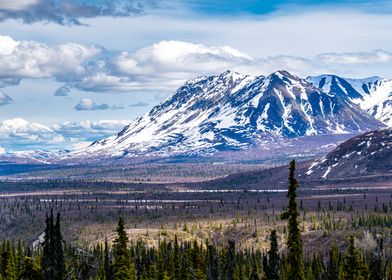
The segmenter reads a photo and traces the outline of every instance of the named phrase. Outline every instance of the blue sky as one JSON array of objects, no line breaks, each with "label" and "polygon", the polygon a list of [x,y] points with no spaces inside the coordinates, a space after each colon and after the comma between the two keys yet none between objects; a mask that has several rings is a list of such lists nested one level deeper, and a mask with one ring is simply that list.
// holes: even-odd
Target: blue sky
[{"label": "blue sky", "polygon": [[163,1],[119,0],[115,1],[71,0],[60,1],[36,0],[2,0],[0,4],[0,152],[37,149],[75,148],[100,138],[116,133],[127,123],[150,109],[168,96],[186,80],[201,75],[219,74],[227,69],[254,75],[268,74],[282,68],[300,76],[330,73],[357,78],[377,75],[392,79],[392,16],[392,5],[390,1],[255,1],[223,1],[181,0]]}]

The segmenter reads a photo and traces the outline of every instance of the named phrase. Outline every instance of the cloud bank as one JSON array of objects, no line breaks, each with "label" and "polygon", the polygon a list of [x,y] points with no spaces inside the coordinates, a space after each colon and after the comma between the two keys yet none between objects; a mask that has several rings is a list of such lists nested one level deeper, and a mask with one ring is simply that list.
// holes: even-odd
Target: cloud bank
[{"label": "cloud bank", "polygon": [[115,120],[87,121],[74,122],[54,123],[49,126],[46,126],[35,122],[31,122],[21,118],[15,118],[6,120],[0,122],[0,141],[2,144],[2,149],[10,151],[15,150],[26,150],[39,149],[44,146],[47,149],[63,149],[72,148],[80,143],[86,142],[90,142],[110,136],[119,132],[125,125],[129,124],[130,120]]},{"label": "cloud bank", "polygon": [[[68,43],[53,46],[33,41],[18,41],[6,36],[0,36],[0,87],[18,84],[23,79],[39,79],[50,78],[64,84],[54,92],[54,96],[68,96],[73,88],[89,92],[126,92],[146,90],[163,91],[170,91],[181,85],[185,81],[201,75],[217,74],[229,69],[240,73],[257,75],[270,73],[277,70],[284,69],[300,76],[317,75],[327,73],[358,77],[357,70],[392,66],[392,53],[384,50],[376,50],[368,52],[338,53],[325,53],[310,57],[303,57],[283,55],[264,57],[253,57],[244,52],[228,46],[208,46],[191,42],[177,41],[161,41],[133,51],[117,51],[107,50],[99,46]],[[90,100],[85,99],[74,108],[78,110],[104,110],[117,108],[106,104],[95,104]],[[372,73],[368,75],[378,75],[378,73]]]},{"label": "cloud bank", "polygon": [[90,46],[72,43],[67,43],[54,46],[49,46],[45,44],[34,41],[19,41],[7,36],[0,36],[0,80],[2,85],[16,84],[23,78],[58,78],[69,75],[72,72],[77,72],[81,64],[94,57],[102,51],[99,47],[91,45]]}]

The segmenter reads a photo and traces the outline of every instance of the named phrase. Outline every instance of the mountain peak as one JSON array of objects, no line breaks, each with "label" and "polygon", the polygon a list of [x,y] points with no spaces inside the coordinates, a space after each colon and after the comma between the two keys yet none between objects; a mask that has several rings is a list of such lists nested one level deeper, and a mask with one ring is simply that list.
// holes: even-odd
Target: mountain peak
[{"label": "mountain peak", "polygon": [[112,156],[163,155],[205,153],[217,151],[242,149],[281,137],[294,137],[312,135],[356,132],[379,128],[382,124],[353,104],[343,95],[338,98],[334,95],[325,93],[305,80],[291,74],[283,69],[266,76],[249,76],[230,71],[226,71],[218,75],[206,77],[202,76],[189,81],[175,91],[173,95],[144,115],[130,124],[118,135],[97,142],[79,153],[95,155]]}]

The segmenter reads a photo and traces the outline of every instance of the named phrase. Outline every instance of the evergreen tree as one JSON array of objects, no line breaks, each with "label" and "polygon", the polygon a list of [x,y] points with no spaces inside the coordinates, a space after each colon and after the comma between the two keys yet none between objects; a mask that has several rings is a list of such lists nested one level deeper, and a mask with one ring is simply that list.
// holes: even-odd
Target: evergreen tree
[{"label": "evergreen tree", "polygon": [[23,262],[22,269],[20,273],[19,280],[38,280],[42,279],[41,272],[39,266],[36,264],[31,256],[25,256]]},{"label": "evergreen tree", "polygon": [[298,209],[296,201],[297,194],[296,193],[298,187],[298,183],[294,175],[295,169],[295,160],[292,160],[290,164],[289,181],[289,185],[288,192],[287,196],[289,200],[288,203],[288,207],[287,211],[282,214],[282,219],[288,219],[288,238],[287,242],[288,248],[288,254],[287,258],[288,264],[287,278],[291,280],[301,280],[305,279],[304,269],[303,254],[302,244],[299,226],[299,220],[298,222],[299,214]]},{"label": "evergreen tree", "polygon": [[277,237],[276,230],[272,230],[270,236],[270,248],[268,252],[268,262],[266,270],[267,278],[267,279],[272,280],[278,280],[279,278],[279,269],[280,259],[279,255]]},{"label": "evergreen tree", "polygon": [[42,272],[43,278],[48,280],[55,279],[61,280],[65,278],[66,271],[63,252],[63,248],[62,244],[63,240],[61,233],[60,222],[60,215],[58,212],[56,220],[56,224],[54,224],[53,211],[51,209],[50,216],[46,215],[46,227],[44,232],[43,253],[41,262],[42,266]]},{"label": "evergreen tree", "polygon": [[53,229],[53,234],[52,238],[53,246],[53,251],[55,266],[55,275],[56,279],[64,279],[64,278],[66,274],[66,270],[64,261],[63,246],[63,240],[61,232],[60,219],[60,213],[58,213],[56,219],[56,223]]},{"label": "evergreen tree", "polygon": [[120,217],[118,221],[118,225],[116,230],[117,234],[117,237],[114,242],[114,280],[131,280],[135,279],[134,272],[134,267],[132,263],[131,254],[130,256],[130,251],[127,247],[128,238],[125,229],[125,221]]},{"label": "evergreen tree", "polygon": [[15,270],[14,255],[13,257],[11,246],[9,241],[7,239],[6,246],[6,259],[5,268],[4,279],[11,280],[16,280],[16,274]]},{"label": "evergreen tree", "polygon": [[175,280],[180,280],[181,269],[180,264],[181,262],[180,257],[179,253],[180,254],[178,241],[177,234],[175,236],[173,252],[173,277],[171,277]]},{"label": "evergreen tree", "polygon": [[51,211],[50,216],[46,215],[46,227],[44,233],[44,240],[42,245],[43,247],[43,253],[41,262],[43,279],[48,280],[55,279],[54,268],[54,260],[53,249],[52,244],[53,244],[52,240],[53,232],[53,211]]},{"label": "evergreen tree", "polygon": [[382,280],[384,275],[383,264],[383,241],[382,237],[381,237],[377,239],[377,245],[374,252],[373,252],[371,260],[371,265],[370,269],[371,273],[371,279],[374,280]]},{"label": "evergreen tree", "polygon": [[345,276],[344,279],[347,280],[362,280],[367,279],[366,275],[367,269],[365,265],[355,247],[355,243],[354,236],[350,236],[349,239],[349,244],[345,258],[345,262],[344,271]]},{"label": "evergreen tree", "polygon": [[225,279],[228,280],[232,280],[234,279],[234,275],[235,257],[235,241],[233,240],[229,240],[228,243],[228,247],[226,257],[225,272],[226,276]]},{"label": "evergreen tree", "polygon": [[340,258],[340,255],[337,247],[335,242],[334,242],[331,249],[329,253],[329,260],[327,266],[326,275],[325,279],[328,280],[335,280],[339,279]]},{"label": "evergreen tree", "polygon": [[105,279],[109,279],[108,280],[112,278],[111,267],[110,267],[109,250],[108,242],[107,238],[105,238],[104,251],[104,269]]},{"label": "evergreen tree", "polygon": [[208,245],[207,250],[207,260],[208,264],[207,273],[207,279],[210,280],[220,280],[221,278],[220,274],[219,261],[219,257],[216,250],[215,246],[211,245]]}]

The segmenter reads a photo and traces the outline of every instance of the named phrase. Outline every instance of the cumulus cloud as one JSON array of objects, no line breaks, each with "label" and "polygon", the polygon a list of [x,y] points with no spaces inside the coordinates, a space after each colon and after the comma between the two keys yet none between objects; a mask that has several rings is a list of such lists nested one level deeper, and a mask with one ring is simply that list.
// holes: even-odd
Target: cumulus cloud
[{"label": "cumulus cloud", "polygon": [[31,23],[39,21],[46,21],[55,22],[59,24],[81,24],[80,19],[102,16],[124,17],[126,16],[142,14],[146,9],[150,9],[156,7],[156,1],[152,0],[123,0],[101,1],[67,0],[58,1],[54,0],[2,0],[0,3],[0,20],[4,20],[8,18],[12,18],[21,20],[26,23]]},{"label": "cumulus cloud", "polygon": [[6,153],[6,152],[5,148],[4,148],[0,146],[0,154]]},{"label": "cumulus cloud", "polygon": [[95,46],[89,46],[72,43],[67,43],[54,46],[49,46],[45,44],[33,41],[19,41],[7,36],[0,36],[0,81],[6,85],[10,83],[16,83],[23,78],[44,78],[61,77],[77,70],[83,62],[99,54],[103,50]]},{"label": "cumulus cloud", "polygon": [[74,106],[75,110],[82,111],[87,111],[106,110],[110,109],[112,110],[123,109],[123,107],[121,106],[112,106],[105,103],[97,103],[93,100],[89,98],[83,98],[79,103]]},{"label": "cumulus cloud", "polygon": [[37,123],[33,122],[29,122],[21,118],[15,118],[0,122],[0,140],[2,144],[7,147],[7,144],[11,146],[18,145],[22,145],[33,146],[45,143],[51,144],[63,141],[63,138],[50,128],[44,125]]},{"label": "cumulus cloud", "polygon": [[114,56],[108,56],[92,61],[83,67],[79,67],[76,71],[63,79],[57,79],[64,82],[69,86],[88,91],[124,91],[148,89],[164,89],[176,87],[186,80],[192,78],[196,75],[221,72],[236,66],[252,64],[253,58],[246,54],[228,46],[214,47],[209,47],[202,44],[196,44],[188,42],[176,41],[163,41],[138,50],[132,53],[128,52],[121,52]]},{"label": "cumulus cloud", "polygon": [[[246,53],[228,46],[209,46],[189,42],[177,41],[162,41],[142,48],[132,52],[124,51],[110,51],[99,47],[69,43],[51,46],[32,41],[18,41],[6,36],[0,36],[0,87],[19,83],[22,78],[51,78],[64,84],[54,92],[55,96],[67,96],[73,88],[90,92],[125,92],[146,90],[163,91],[167,92],[179,86],[185,81],[196,76],[217,74],[229,69],[240,73],[257,75],[270,73],[277,70],[284,69],[300,76],[317,75],[327,73],[334,73],[340,75],[345,75],[355,73],[356,69],[360,69],[392,66],[392,53],[382,50],[377,50],[370,52],[348,53],[325,53],[310,57],[303,57],[283,55],[264,57],[252,57]],[[120,109],[106,104],[94,104],[86,99],[76,109],[91,110]],[[374,75],[379,73],[369,73]]]},{"label": "cumulus cloud", "polygon": [[378,50],[372,52],[352,53],[327,53],[318,55],[314,57],[301,57],[285,55],[280,55],[265,57],[252,57],[245,53],[228,46],[218,47],[179,41],[163,41],[140,49],[134,52],[121,52],[114,56],[108,56],[92,61],[83,67],[78,68],[78,72],[69,75],[63,82],[69,86],[85,91],[104,92],[142,90],[164,90],[173,89],[179,86],[185,81],[200,75],[207,75],[220,73],[228,69],[243,73],[256,75],[267,74],[277,70],[284,69],[300,76],[317,75],[327,73],[345,74],[352,73],[352,66],[387,65],[392,63],[392,54],[386,51]]},{"label": "cumulus cloud", "polygon": [[16,150],[47,149],[62,149],[71,148],[80,143],[90,142],[110,136],[117,133],[131,121],[127,120],[115,120],[87,121],[74,122],[54,123],[49,126],[34,122],[31,122],[21,118],[15,118],[6,120],[0,122],[0,142],[3,148],[11,151]]},{"label": "cumulus cloud", "polygon": [[13,101],[13,99],[11,97],[0,91],[0,106],[11,104]]}]

